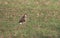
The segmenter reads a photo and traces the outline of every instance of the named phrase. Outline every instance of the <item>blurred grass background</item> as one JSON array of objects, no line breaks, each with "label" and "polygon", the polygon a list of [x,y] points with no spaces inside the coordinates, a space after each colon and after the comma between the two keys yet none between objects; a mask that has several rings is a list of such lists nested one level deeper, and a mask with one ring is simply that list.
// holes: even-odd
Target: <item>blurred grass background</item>
[{"label": "blurred grass background", "polygon": [[[0,0],[0,38],[60,38],[60,0]],[[22,14],[25,14],[23,13],[27,13],[28,17],[28,19],[26,23],[21,25],[18,23],[19,20]]]}]

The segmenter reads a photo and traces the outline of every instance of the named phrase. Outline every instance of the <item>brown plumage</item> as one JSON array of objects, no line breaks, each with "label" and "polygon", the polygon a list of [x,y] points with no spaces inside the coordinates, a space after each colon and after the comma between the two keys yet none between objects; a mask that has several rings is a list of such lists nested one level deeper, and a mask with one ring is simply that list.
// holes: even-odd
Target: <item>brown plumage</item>
[{"label": "brown plumage", "polygon": [[24,14],[19,21],[20,25],[21,24],[27,20],[25,19],[27,15],[25,14]]}]

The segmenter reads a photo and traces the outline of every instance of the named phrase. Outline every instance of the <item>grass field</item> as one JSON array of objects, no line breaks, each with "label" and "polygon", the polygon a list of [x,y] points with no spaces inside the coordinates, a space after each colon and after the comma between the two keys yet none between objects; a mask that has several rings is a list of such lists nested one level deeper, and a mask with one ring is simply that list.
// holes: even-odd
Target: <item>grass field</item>
[{"label": "grass field", "polygon": [[[60,0],[0,0],[0,38],[60,38]],[[18,23],[19,20],[22,15],[22,14],[26,13],[27,13],[28,17],[27,18],[27,22],[21,25]]]}]

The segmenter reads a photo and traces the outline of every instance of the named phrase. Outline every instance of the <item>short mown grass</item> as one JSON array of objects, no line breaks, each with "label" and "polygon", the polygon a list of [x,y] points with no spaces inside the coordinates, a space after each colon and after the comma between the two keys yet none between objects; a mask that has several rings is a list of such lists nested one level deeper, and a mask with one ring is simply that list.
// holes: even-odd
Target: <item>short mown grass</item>
[{"label": "short mown grass", "polygon": [[[58,0],[0,0],[0,38],[60,38],[60,1]],[[18,23],[19,20],[22,15],[24,14],[27,13],[28,17],[27,18],[27,22],[21,25]]]}]

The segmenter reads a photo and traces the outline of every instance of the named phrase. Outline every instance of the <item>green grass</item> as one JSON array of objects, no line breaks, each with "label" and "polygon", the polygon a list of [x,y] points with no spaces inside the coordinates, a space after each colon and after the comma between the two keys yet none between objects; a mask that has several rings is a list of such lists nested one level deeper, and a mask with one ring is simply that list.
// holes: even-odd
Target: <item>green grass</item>
[{"label": "green grass", "polygon": [[[0,38],[60,38],[60,1],[58,0],[0,0]],[[27,13],[28,17],[28,19],[26,23],[21,25],[18,23],[19,20],[22,15],[22,14],[26,13]],[[37,15],[38,14],[40,15]]]}]

